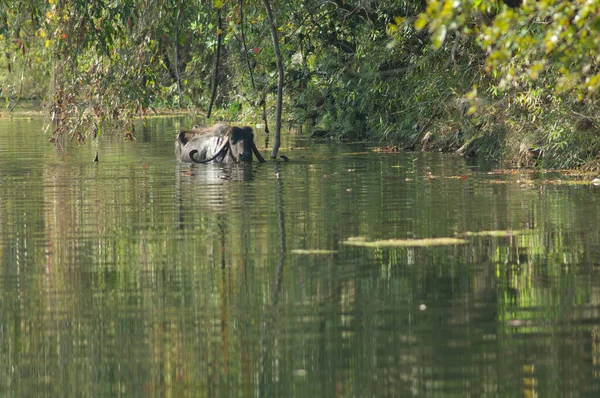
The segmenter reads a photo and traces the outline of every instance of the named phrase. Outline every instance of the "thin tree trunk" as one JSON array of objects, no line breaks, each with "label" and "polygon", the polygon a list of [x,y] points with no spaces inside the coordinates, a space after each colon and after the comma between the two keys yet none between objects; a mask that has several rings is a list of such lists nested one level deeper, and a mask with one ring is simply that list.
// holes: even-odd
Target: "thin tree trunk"
[{"label": "thin tree trunk", "polygon": [[278,76],[277,96],[276,115],[276,122],[274,142],[271,158],[276,160],[280,144],[281,119],[282,109],[282,100],[283,90],[284,72],[281,54],[278,43],[277,30],[275,26],[273,14],[268,0],[264,0],[265,7],[268,15],[272,39],[277,62]]},{"label": "thin tree trunk", "polygon": [[244,50],[245,59],[250,76],[252,88],[255,90],[255,84],[254,80],[253,73],[248,55],[248,51],[246,42],[245,38],[244,23],[243,4],[243,0],[239,0],[240,12],[240,23],[241,37]]},{"label": "thin tree trunk", "polygon": [[175,50],[175,67],[177,83],[178,95],[178,108],[182,107],[181,106],[182,92],[181,81],[179,63],[179,45],[177,35],[178,37],[178,30],[176,27],[175,32],[176,37]]},{"label": "thin tree trunk", "polygon": [[260,105],[262,106],[262,119],[264,123],[265,127],[265,132],[268,138],[268,136],[270,132],[268,125],[267,115],[266,110],[266,102],[267,88],[263,88],[261,95]]},{"label": "thin tree trunk", "polygon": [[216,55],[213,78],[211,98],[207,113],[207,118],[211,118],[212,109],[216,96],[217,91],[219,70],[220,60],[220,56],[222,40],[222,18],[221,7],[218,10],[218,25],[217,29],[218,35]]},{"label": "thin tree trunk", "polygon": [[179,49],[179,21],[181,9],[181,4],[178,4],[177,8],[174,35],[175,33],[175,70],[177,82],[178,96],[178,108],[181,108],[182,95],[181,78],[180,74]]}]

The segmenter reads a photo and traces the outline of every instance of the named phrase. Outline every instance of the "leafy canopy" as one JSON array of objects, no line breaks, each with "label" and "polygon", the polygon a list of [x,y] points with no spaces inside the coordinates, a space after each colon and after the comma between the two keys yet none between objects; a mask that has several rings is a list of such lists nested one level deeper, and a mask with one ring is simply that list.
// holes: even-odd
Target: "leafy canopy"
[{"label": "leafy canopy", "polygon": [[415,23],[417,29],[429,28],[434,46],[438,48],[461,35],[475,36],[478,43],[486,51],[488,72],[500,78],[500,86],[517,85],[523,82],[540,81],[553,85],[558,93],[574,93],[578,99],[594,98],[600,87],[600,54],[597,50],[600,43],[600,0],[578,0],[574,1],[554,0],[524,0],[522,4],[512,1],[501,2],[488,0],[430,0],[424,13],[420,14]]}]

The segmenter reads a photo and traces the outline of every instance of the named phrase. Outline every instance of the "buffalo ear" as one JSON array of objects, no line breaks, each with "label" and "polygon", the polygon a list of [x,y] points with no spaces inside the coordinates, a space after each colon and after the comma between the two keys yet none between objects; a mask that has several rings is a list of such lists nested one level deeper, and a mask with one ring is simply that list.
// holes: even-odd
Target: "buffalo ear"
[{"label": "buffalo ear", "polygon": [[238,141],[242,139],[253,138],[253,133],[251,128],[247,126],[241,127],[235,126],[231,126],[228,130],[226,134],[229,138],[231,144],[235,145]]},{"label": "buffalo ear", "polygon": [[244,135],[245,138],[247,139],[251,139],[254,145],[254,136],[252,128],[248,126],[245,126],[243,129],[245,134]]},{"label": "buffalo ear", "polygon": [[254,136],[252,128],[248,126],[243,126],[245,127],[237,127],[236,134],[238,140],[241,139],[247,140],[249,139],[253,141]]},{"label": "buffalo ear", "polygon": [[190,136],[189,132],[185,131],[181,131],[178,135],[176,140],[182,144],[183,145],[184,145],[189,141],[190,137]]},{"label": "buffalo ear", "polygon": [[231,126],[227,132],[227,136],[228,136],[231,143],[231,144],[235,145],[240,138],[240,133],[241,129],[240,128],[236,126]]}]

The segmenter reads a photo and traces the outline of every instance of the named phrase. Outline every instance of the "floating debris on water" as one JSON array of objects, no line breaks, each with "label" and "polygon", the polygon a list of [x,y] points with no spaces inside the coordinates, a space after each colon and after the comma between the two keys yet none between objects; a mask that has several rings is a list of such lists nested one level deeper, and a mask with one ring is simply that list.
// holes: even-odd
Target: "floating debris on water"
[{"label": "floating debris on water", "polygon": [[290,252],[294,254],[309,255],[326,255],[337,254],[338,252],[337,250],[317,249],[292,249]]},{"label": "floating debris on water", "polygon": [[474,232],[468,231],[461,234],[465,236],[476,237],[481,237],[485,236],[492,237],[510,237],[532,233],[528,230],[489,230],[487,231],[482,231]]},{"label": "floating debris on water", "polygon": [[408,239],[393,239],[370,241],[363,237],[350,237],[341,243],[347,245],[365,247],[381,248],[382,247],[421,247],[444,246],[460,245],[469,243],[469,241],[464,239],[447,237],[439,238]]}]

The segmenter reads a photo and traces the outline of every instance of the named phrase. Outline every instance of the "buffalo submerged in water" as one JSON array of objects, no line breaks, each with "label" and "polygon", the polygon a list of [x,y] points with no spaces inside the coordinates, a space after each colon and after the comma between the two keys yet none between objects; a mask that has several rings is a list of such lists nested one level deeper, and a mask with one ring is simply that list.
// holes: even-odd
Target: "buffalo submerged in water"
[{"label": "buffalo submerged in water", "polygon": [[211,162],[232,163],[242,162],[247,163],[252,162],[253,153],[260,162],[265,162],[254,142],[254,134],[250,127],[243,127],[231,126],[224,122],[220,122],[211,127],[195,127],[188,131],[183,131],[178,134],[175,144],[175,151],[178,157],[182,162],[205,163]]}]

